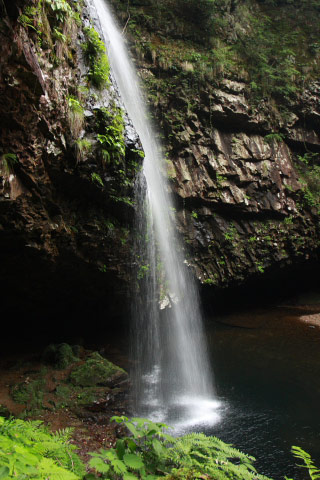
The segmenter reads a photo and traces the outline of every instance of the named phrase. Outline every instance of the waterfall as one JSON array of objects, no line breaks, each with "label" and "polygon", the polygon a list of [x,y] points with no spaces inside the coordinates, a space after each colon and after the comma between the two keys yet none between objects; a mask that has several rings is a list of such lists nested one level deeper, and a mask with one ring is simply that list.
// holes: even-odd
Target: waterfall
[{"label": "waterfall", "polygon": [[[128,55],[122,34],[115,22],[107,4],[104,0],[93,0],[99,19],[107,48],[110,64],[124,105],[140,138],[145,154],[143,173],[137,186],[136,199],[139,209],[137,225],[139,239],[148,237],[147,242],[143,242],[141,258],[148,256],[146,263],[140,266],[143,286],[140,299],[136,300],[133,348],[135,356],[134,386],[135,408],[137,415],[143,415],[177,424],[190,425],[202,423],[212,423],[218,419],[217,409],[218,403],[215,399],[213,384],[213,375],[210,369],[197,291],[193,278],[184,261],[171,218],[172,206],[167,190],[166,180],[161,172],[163,154],[150,121],[141,92],[137,75]],[[159,285],[159,277],[161,277],[162,300],[168,303],[167,309],[160,311],[158,299]]]}]

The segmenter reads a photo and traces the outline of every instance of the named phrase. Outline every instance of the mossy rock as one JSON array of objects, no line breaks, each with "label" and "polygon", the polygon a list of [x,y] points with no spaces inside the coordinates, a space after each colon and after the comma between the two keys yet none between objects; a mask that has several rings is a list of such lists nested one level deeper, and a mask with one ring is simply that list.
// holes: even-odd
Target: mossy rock
[{"label": "mossy rock", "polygon": [[46,388],[46,383],[44,378],[39,378],[34,380],[33,380],[28,383],[24,382],[16,384],[12,387],[10,392],[11,396],[16,403],[20,404],[24,404],[29,410],[42,408],[44,395]]},{"label": "mossy rock", "polygon": [[87,359],[85,363],[74,369],[71,373],[69,378],[72,384],[78,386],[86,387],[100,385],[106,385],[108,381],[113,375],[123,373],[121,374],[126,375],[125,371],[111,362],[104,358],[98,353],[94,351]]},{"label": "mossy rock", "polygon": [[88,387],[76,386],[69,383],[63,383],[58,385],[55,392],[56,399],[53,403],[56,408],[64,408],[65,406],[72,407],[81,405],[85,405],[93,403],[98,398],[101,391],[105,394],[106,388],[93,386]]},{"label": "mossy rock", "polygon": [[9,418],[11,415],[11,413],[9,409],[4,405],[0,404],[0,416],[5,418]]},{"label": "mossy rock", "polygon": [[46,347],[42,355],[42,360],[47,363],[50,364],[59,369],[63,369],[72,363],[79,360],[79,358],[75,356],[75,352],[77,352],[76,347],[78,346],[72,347],[65,343],[58,344],[60,345],[51,344]]}]

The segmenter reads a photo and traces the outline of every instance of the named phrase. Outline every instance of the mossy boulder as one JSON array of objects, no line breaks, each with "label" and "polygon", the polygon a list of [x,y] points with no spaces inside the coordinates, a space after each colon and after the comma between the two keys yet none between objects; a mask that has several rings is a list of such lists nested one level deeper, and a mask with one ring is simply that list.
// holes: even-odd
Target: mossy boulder
[{"label": "mossy boulder", "polygon": [[55,344],[51,344],[46,347],[42,355],[43,362],[50,364],[55,367],[61,369],[65,368],[72,363],[80,359],[74,355],[78,352],[76,345],[72,347],[66,343],[62,343],[57,345]]},{"label": "mossy boulder", "polygon": [[109,382],[112,377],[116,375],[117,377],[121,375],[125,376],[127,375],[125,371],[111,362],[104,358],[99,354],[99,353],[95,352],[90,354],[84,363],[76,368],[72,371],[69,378],[72,384],[78,386],[86,387],[100,385],[105,385]]},{"label": "mossy boulder", "polygon": [[0,416],[5,418],[9,418],[11,415],[11,413],[9,409],[4,405],[0,404]]},{"label": "mossy boulder", "polygon": [[10,391],[11,397],[16,403],[25,405],[28,410],[41,409],[43,405],[44,394],[46,390],[46,382],[44,377],[40,376],[39,378],[33,379],[27,382],[26,381],[13,385]]}]

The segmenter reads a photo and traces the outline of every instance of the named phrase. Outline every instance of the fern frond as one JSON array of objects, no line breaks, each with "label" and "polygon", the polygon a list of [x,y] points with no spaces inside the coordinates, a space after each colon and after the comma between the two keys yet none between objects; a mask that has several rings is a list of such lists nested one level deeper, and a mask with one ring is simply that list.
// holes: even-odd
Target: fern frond
[{"label": "fern frond", "polygon": [[[74,480],[84,476],[85,470],[84,466],[79,458],[73,451],[77,448],[69,443],[70,430],[57,434],[51,434],[47,427],[43,426],[41,422],[37,421],[25,421],[18,419],[3,420],[0,416],[0,469],[8,467],[10,472],[25,473],[31,474],[27,478],[42,479],[49,478],[53,480]],[[45,471],[46,466],[50,467],[50,471]],[[38,469],[36,472],[31,469]]]},{"label": "fern frond", "polygon": [[320,479],[320,468],[316,467],[312,460],[311,456],[300,447],[296,446],[292,446],[291,451],[293,455],[297,458],[302,460],[305,463],[302,465],[297,465],[306,468],[307,468],[311,479],[316,480]]},{"label": "fern frond", "polygon": [[216,480],[225,480],[232,479],[243,480],[264,479],[268,478],[256,473],[256,470],[252,464],[254,457],[247,455],[227,444],[215,437],[208,437],[201,433],[191,433],[177,438],[173,447],[167,450],[168,461],[172,463],[176,468],[180,472],[185,469],[190,472],[196,472],[194,478],[202,478],[204,474]]}]

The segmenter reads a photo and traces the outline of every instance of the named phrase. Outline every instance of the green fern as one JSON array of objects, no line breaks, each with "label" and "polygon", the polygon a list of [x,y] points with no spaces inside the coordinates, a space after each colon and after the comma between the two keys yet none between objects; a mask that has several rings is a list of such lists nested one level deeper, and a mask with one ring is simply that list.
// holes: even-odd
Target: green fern
[{"label": "green fern", "polygon": [[[298,466],[309,469],[308,470],[309,475],[311,479],[312,480],[316,480],[320,479],[320,469],[314,465],[310,455],[298,446],[292,446],[291,451],[294,456],[295,457],[303,461],[305,465],[298,465]],[[287,477],[284,477],[288,480]]]},{"label": "green fern", "polygon": [[0,416],[0,479],[15,478],[20,478],[36,480],[42,480],[49,478],[52,480],[78,480],[84,475],[85,469],[79,458],[73,451],[77,448],[69,442],[71,430],[70,428],[52,435],[45,426],[39,421],[26,422],[19,419],[11,419],[7,420]]},{"label": "green fern", "polygon": [[0,171],[3,170],[6,175],[10,175],[11,174],[13,170],[13,166],[18,163],[18,160],[16,155],[12,153],[5,153],[1,155],[0,160]]},{"label": "green fern", "polygon": [[94,171],[91,175],[91,178],[92,182],[93,182],[100,185],[100,186],[104,187],[104,185],[103,180],[102,180],[100,175],[95,172]]},{"label": "green fern", "polygon": [[97,31],[93,28],[88,27],[83,30],[86,36],[87,42],[82,44],[82,49],[84,53],[89,66],[89,71],[87,76],[89,81],[96,87],[101,90],[106,87],[110,84],[109,79],[110,67],[104,43],[101,39]]},{"label": "green fern", "polygon": [[101,145],[103,159],[108,163],[112,160],[115,165],[118,165],[125,156],[125,151],[124,126],[123,113],[121,109],[117,109],[115,113],[109,112],[105,109],[101,109],[100,114],[102,118],[99,123],[101,128],[101,133],[97,134],[97,139]]},{"label": "green fern", "polygon": [[153,422],[144,418],[113,417],[112,419],[118,423],[123,423],[128,429],[132,436],[118,440],[116,449],[102,450],[98,453],[91,453],[92,458],[88,464],[103,476],[101,478],[118,479],[119,475],[125,480],[139,479],[144,480],[154,480],[158,478],[164,478],[168,480],[193,480],[198,478],[220,480],[263,480],[268,478],[257,473],[252,463],[254,458],[245,454],[216,438],[197,433],[192,433],[175,439],[163,430],[169,428],[165,424]]},{"label": "green fern", "polygon": [[[166,453],[167,461],[174,466],[174,475],[186,475],[192,473],[196,478],[204,474],[219,480],[236,479],[243,480],[268,478],[258,474],[252,463],[255,459],[251,456],[245,454],[225,443],[215,437],[208,437],[201,433],[191,433],[177,439],[173,448],[167,449]],[[175,478],[175,477],[169,474],[168,479]],[[179,476],[177,478],[185,478]]]}]

